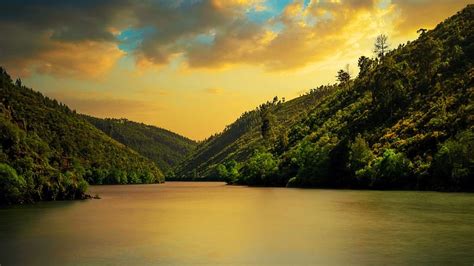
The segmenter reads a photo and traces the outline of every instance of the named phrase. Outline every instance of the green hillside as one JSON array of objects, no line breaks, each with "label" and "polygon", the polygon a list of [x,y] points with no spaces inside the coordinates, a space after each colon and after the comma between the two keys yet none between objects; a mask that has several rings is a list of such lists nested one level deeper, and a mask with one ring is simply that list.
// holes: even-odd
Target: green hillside
[{"label": "green hillside", "polygon": [[131,121],[124,119],[101,119],[84,115],[85,119],[112,138],[136,151],[156,163],[159,168],[165,173],[169,171],[181,161],[195,148],[196,144],[194,141],[164,129]]},{"label": "green hillside", "polygon": [[32,202],[40,200],[54,200],[83,198],[88,184],[156,183],[164,181],[163,174],[154,163],[109,137],[66,106],[41,94],[23,86],[19,79],[14,83],[4,69],[0,69],[0,203]]},{"label": "green hillside", "polygon": [[338,73],[340,83],[315,90],[324,96],[309,100],[310,94],[285,103],[275,104],[245,114],[222,133],[204,142],[190,159],[178,168],[177,173],[181,177],[226,179],[229,183],[270,186],[328,187],[390,189],[474,190],[474,105],[473,70],[474,40],[474,5],[469,5],[463,10],[439,25],[432,31],[421,30],[418,40],[396,47],[388,53],[379,47],[376,58],[361,57],[359,61],[359,76],[352,80],[344,70]]},{"label": "green hillside", "polygon": [[284,142],[287,134],[287,130],[307,115],[310,110],[323,98],[330,93],[332,88],[328,86],[323,86],[319,88],[311,90],[307,94],[287,102],[280,100],[276,97],[271,101],[266,102],[254,110],[245,113],[233,123],[227,127],[222,133],[217,134],[198,144],[197,149],[181,164],[176,169],[176,174],[175,179],[198,179],[219,180],[220,178],[215,171],[217,165],[226,161],[236,160],[239,161],[245,160],[254,150],[265,146],[261,133],[263,119],[271,122],[272,126],[270,134],[277,140]]}]

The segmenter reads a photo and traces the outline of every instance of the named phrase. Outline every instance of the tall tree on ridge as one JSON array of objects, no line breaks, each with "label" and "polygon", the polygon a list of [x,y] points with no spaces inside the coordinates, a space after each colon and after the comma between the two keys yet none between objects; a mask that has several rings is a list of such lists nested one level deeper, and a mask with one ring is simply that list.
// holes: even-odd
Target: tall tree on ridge
[{"label": "tall tree on ridge", "polygon": [[376,41],[374,45],[374,52],[378,58],[383,59],[386,53],[387,53],[390,46],[390,45],[388,42],[388,36],[383,34],[377,36]]}]

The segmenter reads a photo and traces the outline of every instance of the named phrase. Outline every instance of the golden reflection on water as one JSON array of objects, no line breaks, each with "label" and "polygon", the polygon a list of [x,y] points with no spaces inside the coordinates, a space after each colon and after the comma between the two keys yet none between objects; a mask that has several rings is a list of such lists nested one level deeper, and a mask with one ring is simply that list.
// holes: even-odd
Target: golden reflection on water
[{"label": "golden reflection on water", "polygon": [[460,194],[421,192],[397,192],[268,188],[251,188],[225,185],[221,183],[190,183],[170,182],[161,185],[105,186],[92,187],[90,193],[101,195],[102,199],[77,202],[54,202],[0,210],[0,264],[95,264],[126,265],[149,264],[181,265],[186,264],[285,265],[308,264],[338,265],[345,264],[435,264],[459,263],[470,265],[474,262],[474,196],[470,194]]}]

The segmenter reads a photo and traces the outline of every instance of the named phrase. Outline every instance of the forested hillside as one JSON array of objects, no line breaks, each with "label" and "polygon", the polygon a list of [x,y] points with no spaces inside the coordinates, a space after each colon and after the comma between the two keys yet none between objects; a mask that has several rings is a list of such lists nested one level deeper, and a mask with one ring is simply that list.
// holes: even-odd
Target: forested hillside
[{"label": "forested hillside", "polygon": [[163,174],[154,163],[109,137],[66,106],[22,85],[20,80],[13,82],[4,69],[0,67],[0,204],[5,204],[23,202],[32,202],[40,200],[54,200],[83,198],[88,184],[116,184],[139,183],[155,183],[164,181]]},{"label": "forested hillside", "polygon": [[432,31],[420,30],[418,40],[396,47],[390,47],[390,39],[383,35],[379,36],[375,45],[375,56],[371,58],[362,55],[359,60],[359,75],[353,80],[348,72],[342,70],[337,73],[339,84],[320,88],[313,92],[323,95],[305,105],[292,104],[308,99],[308,95],[286,103],[265,105],[252,112],[245,114],[222,133],[201,144],[194,156],[177,170],[178,176],[199,178],[218,177],[230,183],[266,186],[286,186],[384,189],[422,189],[463,191],[474,190],[474,89],[473,85],[474,73],[474,5],[469,5],[463,10],[439,25]]},{"label": "forested hillside", "polygon": [[84,115],[85,119],[112,138],[121,143],[131,148],[156,163],[159,168],[165,173],[169,171],[187,156],[196,147],[196,142],[167,130],[153,126],[135,122],[124,119],[102,119]]},{"label": "forested hillside", "polygon": [[223,132],[212,136],[198,145],[196,151],[192,153],[190,157],[177,167],[174,179],[218,180],[222,178],[217,174],[216,169],[217,165],[226,162],[234,160],[241,161],[249,157],[254,150],[264,148],[265,143],[262,138],[262,129],[265,135],[272,135],[272,141],[277,141],[281,145],[286,145],[287,139],[288,129],[299,121],[323,98],[331,92],[332,88],[329,86],[323,86],[319,88],[311,90],[307,94],[287,102],[283,99],[279,99],[276,97],[271,101],[264,103],[254,110],[245,113],[233,123],[227,127]]}]

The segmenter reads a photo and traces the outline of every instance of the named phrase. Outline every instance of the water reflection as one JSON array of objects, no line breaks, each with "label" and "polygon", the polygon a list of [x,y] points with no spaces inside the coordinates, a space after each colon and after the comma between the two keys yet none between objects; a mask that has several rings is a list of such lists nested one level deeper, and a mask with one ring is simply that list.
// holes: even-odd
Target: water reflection
[{"label": "water reflection", "polygon": [[80,202],[47,203],[18,208],[0,210],[0,264],[114,264],[232,264],[325,264],[437,264],[458,263],[471,265],[474,261],[472,249],[474,245],[474,197],[470,194],[457,194],[422,192],[396,192],[286,189],[278,188],[253,188],[229,186],[219,183],[171,183],[162,185],[110,186],[93,187],[91,193],[99,193],[103,199]]}]

